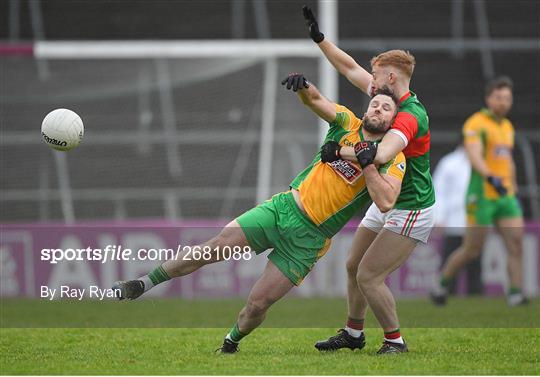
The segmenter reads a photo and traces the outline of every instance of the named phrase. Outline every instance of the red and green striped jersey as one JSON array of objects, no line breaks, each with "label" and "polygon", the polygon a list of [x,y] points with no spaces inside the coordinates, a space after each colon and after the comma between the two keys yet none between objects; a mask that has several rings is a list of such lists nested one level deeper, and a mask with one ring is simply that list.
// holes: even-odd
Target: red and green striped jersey
[{"label": "red and green striped jersey", "polygon": [[407,162],[407,167],[403,181],[400,195],[396,201],[395,208],[399,209],[414,210],[423,209],[432,206],[435,202],[435,196],[434,189],[430,172],[430,142],[429,119],[425,108],[413,92],[409,92],[400,99],[399,111],[390,131],[397,134],[404,140],[407,145],[403,151]]}]

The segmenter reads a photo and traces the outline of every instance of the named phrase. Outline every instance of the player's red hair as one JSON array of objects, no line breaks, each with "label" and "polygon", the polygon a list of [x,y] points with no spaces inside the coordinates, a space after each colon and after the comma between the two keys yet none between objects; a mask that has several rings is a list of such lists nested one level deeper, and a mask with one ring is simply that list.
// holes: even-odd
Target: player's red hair
[{"label": "player's red hair", "polygon": [[387,66],[391,66],[400,70],[410,79],[413,73],[416,62],[414,56],[410,52],[402,50],[390,50],[373,57],[371,60],[371,67],[378,65],[382,67]]}]

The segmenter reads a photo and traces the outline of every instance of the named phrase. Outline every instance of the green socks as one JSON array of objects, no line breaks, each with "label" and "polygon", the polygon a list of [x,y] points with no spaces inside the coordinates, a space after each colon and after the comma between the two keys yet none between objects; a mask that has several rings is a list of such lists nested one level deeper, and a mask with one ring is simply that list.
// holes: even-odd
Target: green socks
[{"label": "green socks", "polygon": [[517,287],[510,287],[509,291],[509,295],[515,294],[519,294],[521,293],[521,289]]},{"label": "green socks", "polygon": [[236,343],[241,342],[239,341],[247,335],[240,332],[237,322],[230,331],[228,335],[225,337]]},{"label": "green socks", "polygon": [[446,288],[447,288],[450,282],[450,279],[446,278],[442,276],[440,280],[440,286]]},{"label": "green socks", "polygon": [[159,266],[159,267],[155,269],[148,274],[149,279],[150,279],[154,286],[171,279],[165,271],[162,266]]}]

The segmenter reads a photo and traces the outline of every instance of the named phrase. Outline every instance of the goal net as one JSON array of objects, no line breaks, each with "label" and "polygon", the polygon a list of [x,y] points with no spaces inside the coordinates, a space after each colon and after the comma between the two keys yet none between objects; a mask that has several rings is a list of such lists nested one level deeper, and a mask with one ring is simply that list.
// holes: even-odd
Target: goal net
[{"label": "goal net", "polygon": [[[321,89],[320,52],[311,41],[286,41],[108,42],[38,42],[30,47],[2,57],[3,84],[0,103],[2,115],[2,207],[7,221],[151,218],[232,218],[275,193],[286,190],[293,177],[310,162],[320,143],[320,125],[317,118],[290,92],[279,84],[289,72],[302,72]],[[54,108],[70,108],[81,116],[85,126],[85,138],[77,150],[67,153],[53,152],[42,142],[39,130],[43,117]],[[324,93],[334,100],[333,93]]]}]

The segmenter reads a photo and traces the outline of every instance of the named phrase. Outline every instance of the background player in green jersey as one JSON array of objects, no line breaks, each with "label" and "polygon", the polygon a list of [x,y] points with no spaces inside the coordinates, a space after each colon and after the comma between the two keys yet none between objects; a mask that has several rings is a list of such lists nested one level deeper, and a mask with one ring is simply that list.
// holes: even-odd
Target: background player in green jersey
[{"label": "background player in green jersey", "polygon": [[[191,250],[186,248],[175,258],[167,261],[147,275],[136,280],[116,282],[114,288],[120,290],[121,299],[135,299],[156,285],[175,277],[188,275],[205,265],[225,260],[225,250],[251,248],[258,254],[273,247],[268,256],[269,260],[262,275],[252,288],[245,306],[240,312],[236,323],[226,337],[220,350],[224,353],[237,353],[239,341],[262,323],[270,306],[284,296],[308,274],[318,259],[324,255],[330,246],[330,238],[346,224],[357,210],[371,202],[370,193],[379,205],[391,207],[399,195],[405,168],[405,157],[400,154],[388,164],[377,169],[372,166],[362,173],[357,165],[334,158],[330,161],[322,160],[319,152],[311,163],[291,184],[291,191],[274,195],[271,199],[248,211],[229,223],[218,236],[197,247],[203,254],[201,258],[183,258]],[[389,128],[397,111],[397,100],[392,93],[378,94],[372,99],[362,122],[346,108],[331,102],[320,94],[316,88],[308,83],[301,74],[291,74],[281,83],[297,92],[303,103],[330,124],[326,140],[343,145],[350,139],[361,144],[369,140],[380,140]],[[339,194],[335,191],[335,187],[341,187]]]},{"label": "background player in green jersey", "polygon": [[512,155],[514,144],[514,129],[512,124],[506,117],[513,104],[512,81],[506,77],[498,77],[486,84],[485,96],[486,108],[477,112],[467,119],[463,128],[464,144],[472,169],[466,200],[467,227],[462,246],[453,251],[442,268],[440,282],[431,295],[432,301],[438,305],[445,305],[448,293],[447,286],[460,268],[480,255],[490,226],[495,224],[509,253],[508,260],[508,271],[510,279],[510,286],[508,290],[508,305],[515,306],[529,302],[522,293],[523,247],[523,214],[515,194],[517,190],[514,161]]},{"label": "background player in green jersey", "polygon": [[384,163],[402,150],[407,160],[407,168],[400,196],[392,210],[384,214],[375,204],[370,207],[356,232],[347,262],[348,284],[348,317],[345,328],[340,330],[337,335],[316,344],[317,349],[326,351],[342,348],[362,348],[364,343],[363,325],[368,303],[384,331],[384,341],[380,353],[395,353],[408,351],[401,336],[394,298],[384,281],[389,274],[403,264],[415,248],[418,241],[426,242],[430,234],[434,221],[433,207],[435,199],[429,164],[430,137],[428,116],[424,107],[409,87],[416,60],[410,53],[400,50],[391,50],[374,57],[371,62],[371,73],[362,68],[353,58],[326,39],[320,31],[315,17],[309,7],[304,7],[303,11],[311,37],[334,67],[354,85],[370,96],[376,89],[388,87],[400,98],[399,110],[390,130],[379,144],[360,150],[345,147],[336,152],[344,159],[351,160],[358,156],[368,163]]}]

